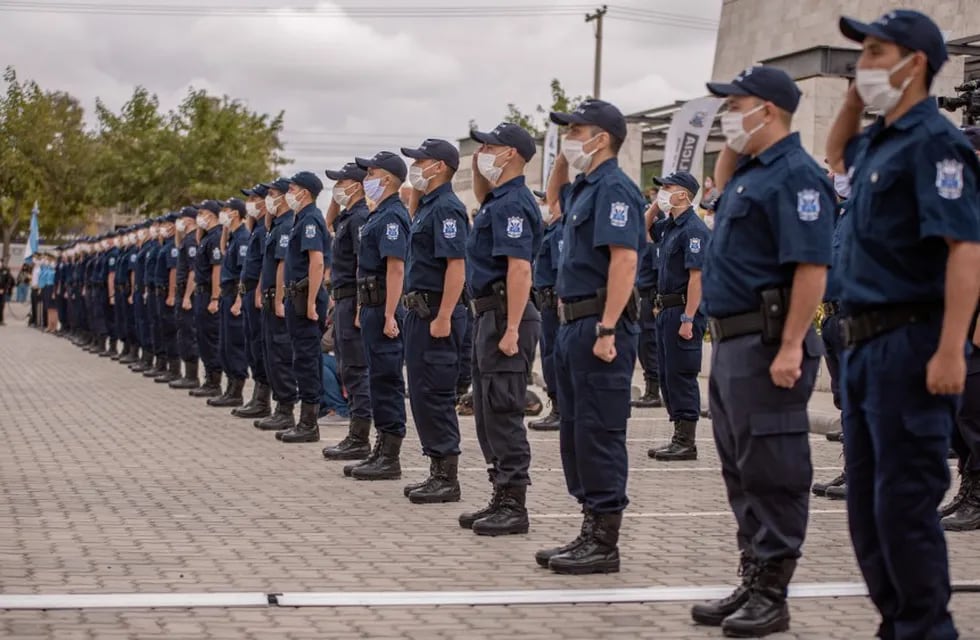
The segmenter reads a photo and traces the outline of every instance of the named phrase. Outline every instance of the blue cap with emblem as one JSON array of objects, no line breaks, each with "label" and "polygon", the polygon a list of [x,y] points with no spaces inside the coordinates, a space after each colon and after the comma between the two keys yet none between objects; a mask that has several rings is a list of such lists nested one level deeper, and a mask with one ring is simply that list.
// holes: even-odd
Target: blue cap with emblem
[{"label": "blue cap with emblem", "polygon": [[192,218],[196,218],[197,214],[197,208],[192,206],[186,206],[181,209],[179,213],[179,217]]},{"label": "blue cap with emblem", "polygon": [[331,180],[337,181],[346,180],[353,180],[357,182],[362,182],[366,176],[366,171],[354,162],[347,163],[339,170],[326,170],[325,175]]},{"label": "blue cap with emblem", "polygon": [[218,201],[214,200],[203,200],[197,207],[199,210],[208,211],[215,214],[218,214],[222,208],[222,204]]},{"label": "blue cap with emblem", "polygon": [[238,198],[232,197],[227,200],[224,204],[224,208],[231,209],[239,213],[243,218],[246,214],[246,207],[244,202]]},{"label": "blue cap with emblem", "polygon": [[606,101],[595,99],[590,99],[583,102],[573,111],[568,113],[556,112],[550,112],[550,120],[555,123],[561,125],[583,124],[597,126],[620,140],[624,140],[627,135],[627,126],[625,118],[619,109]]},{"label": "blue cap with emblem", "polygon": [[718,97],[741,96],[753,96],[772,103],[787,112],[794,113],[800,103],[801,92],[791,77],[783,70],[773,67],[760,65],[747,68],[742,72],[730,83],[711,82],[706,85],[709,92]]},{"label": "blue cap with emblem", "polygon": [[401,148],[401,153],[405,156],[415,160],[430,159],[442,161],[454,171],[458,169],[459,163],[459,152],[452,144],[445,140],[429,138],[425,140],[419,148]]},{"label": "blue cap with emblem", "polygon": [[251,197],[255,196],[264,198],[268,192],[268,187],[265,185],[260,183],[249,189],[241,189],[241,193],[246,196]]},{"label": "blue cap with emblem", "polygon": [[943,35],[936,23],[923,13],[914,10],[898,9],[887,13],[870,23],[864,23],[849,17],[841,17],[839,23],[840,32],[847,38],[856,42],[862,42],[869,36],[898,45],[910,50],[923,52],[926,56],[930,70],[934,73],[940,69],[948,58],[948,53]]},{"label": "blue cap with emblem", "polygon": [[700,188],[699,182],[691,173],[684,171],[678,171],[662,177],[653,177],[653,183],[658,186],[676,185],[686,189],[692,196],[696,196]]},{"label": "blue cap with emblem", "polygon": [[473,129],[469,136],[474,140],[483,144],[499,146],[514,147],[525,161],[529,161],[536,153],[536,147],[533,137],[522,127],[512,123],[502,123],[490,132],[481,132]]},{"label": "blue cap with emblem", "polygon": [[280,193],[284,193],[288,191],[290,182],[288,178],[280,177],[275,180],[269,183],[264,183],[262,186],[266,187],[267,190],[276,190],[280,192]]},{"label": "blue cap with emblem", "polygon": [[318,197],[323,188],[322,181],[313,173],[309,171],[300,171],[290,178],[290,182],[299,186],[310,192],[314,200]]},{"label": "blue cap with emblem", "polygon": [[358,166],[363,169],[380,168],[392,174],[401,181],[404,181],[407,175],[407,167],[403,159],[399,156],[393,153],[382,150],[369,159],[357,157],[355,161]]}]

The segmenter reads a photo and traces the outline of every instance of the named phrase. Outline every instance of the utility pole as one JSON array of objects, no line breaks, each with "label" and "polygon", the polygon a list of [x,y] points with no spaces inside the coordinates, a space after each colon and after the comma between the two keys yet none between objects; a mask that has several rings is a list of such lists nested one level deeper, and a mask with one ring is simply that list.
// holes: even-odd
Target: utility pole
[{"label": "utility pole", "polygon": [[593,97],[597,99],[600,98],[601,77],[602,48],[603,32],[603,19],[608,10],[607,5],[604,5],[591,14],[586,14],[585,22],[596,21],[595,36],[596,47],[595,52],[594,83]]}]

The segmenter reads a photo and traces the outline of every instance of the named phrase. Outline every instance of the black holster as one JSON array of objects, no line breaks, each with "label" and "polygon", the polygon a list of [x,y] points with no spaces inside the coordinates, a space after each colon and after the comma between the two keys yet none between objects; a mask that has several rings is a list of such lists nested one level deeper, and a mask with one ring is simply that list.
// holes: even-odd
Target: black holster
[{"label": "black holster", "polygon": [[784,325],[788,312],[790,300],[790,288],[777,288],[761,291],[760,296],[762,301],[760,310],[762,318],[762,343],[767,344],[781,344]]}]

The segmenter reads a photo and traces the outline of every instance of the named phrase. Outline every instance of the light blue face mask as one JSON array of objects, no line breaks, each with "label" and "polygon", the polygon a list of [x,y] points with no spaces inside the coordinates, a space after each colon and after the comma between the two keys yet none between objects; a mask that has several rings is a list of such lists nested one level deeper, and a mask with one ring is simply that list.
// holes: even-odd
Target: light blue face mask
[{"label": "light blue face mask", "polygon": [[373,178],[371,179],[366,179],[363,183],[364,192],[367,197],[376,203],[379,202],[381,197],[384,192],[384,189],[381,184],[382,180],[379,178]]}]

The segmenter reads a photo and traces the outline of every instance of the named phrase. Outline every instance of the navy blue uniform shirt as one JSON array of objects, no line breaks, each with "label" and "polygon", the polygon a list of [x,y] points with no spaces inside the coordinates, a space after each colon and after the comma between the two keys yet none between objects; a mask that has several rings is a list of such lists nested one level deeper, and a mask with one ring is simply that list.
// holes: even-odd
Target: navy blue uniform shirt
[{"label": "navy blue uniform shirt", "polygon": [[267,230],[265,242],[261,275],[261,290],[267,290],[276,286],[276,274],[279,261],[284,261],[288,250],[289,236],[294,220],[294,215],[290,210],[278,217],[273,219],[271,228]]},{"label": "navy blue uniform shirt", "polygon": [[309,251],[318,251],[323,254],[324,266],[328,267],[330,263],[330,238],[322,211],[312,202],[297,213],[295,221],[289,234],[288,249],[285,261],[284,279],[287,284],[297,282],[307,277],[309,272]]},{"label": "navy blue uniform shirt", "polygon": [[147,248],[143,266],[144,270],[144,286],[156,286],[160,284],[157,280],[156,267],[157,257],[160,247],[160,243],[156,240],[149,240],[144,244]]},{"label": "navy blue uniform shirt", "polygon": [[405,207],[396,193],[382,201],[360,229],[360,235],[358,257],[358,278],[376,277],[382,280],[385,276],[388,256],[406,261],[408,250],[410,221]]},{"label": "navy blue uniform shirt", "polygon": [[648,230],[649,236],[653,241],[647,243],[644,249],[638,257],[637,280],[637,287],[641,292],[645,292],[657,286],[658,276],[657,272],[659,256],[659,242],[654,230],[658,222],[665,220],[664,214],[658,211]]},{"label": "navy blue uniform shirt", "polygon": [[640,258],[647,243],[644,215],[646,203],[638,187],[620,168],[616,158],[611,158],[594,169],[591,173],[578,175],[567,193],[562,209],[565,214],[562,257],[557,280],[557,293],[562,300],[572,300],[595,297],[598,290],[607,286],[610,258],[610,247],[615,246],[635,250]]},{"label": "navy blue uniform shirt", "polygon": [[844,201],[838,204],[838,210],[834,220],[834,230],[832,240],[832,264],[827,275],[827,281],[824,298],[824,302],[839,302],[840,294],[840,279],[841,271],[840,267],[841,251],[843,236],[845,229],[844,220],[847,214],[848,201]]},{"label": "navy blue uniform shirt", "polygon": [[554,287],[557,280],[558,266],[563,246],[563,223],[561,219],[544,228],[543,241],[534,262],[533,283],[534,288],[539,290]]},{"label": "navy blue uniform shirt", "polygon": [[196,285],[209,285],[212,281],[212,266],[222,264],[222,255],[220,245],[221,225],[216,225],[204,234],[201,239],[194,266],[195,272]]},{"label": "navy blue uniform shirt", "polygon": [[249,231],[243,222],[236,230],[229,233],[220,273],[220,284],[225,285],[239,282],[246,257],[248,248]]},{"label": "navy blue uniform shirt", "polygon": [[706,225],[691,207],[677,217],[669,216],[663,225],[663,234],[657,246],[658,250],[654,252],[658,259],[657,269],[658,277],[657,287],[660,294],[681,294],[686,293],[691,270],[702,270],[710,233]]},{"label": "navy blue uniform shirt", "polygon": [[[178,264],[180,260],[181,251],[176,245],[175,237],[172,236],[165,239],[162,244],[158,246],[153,266],[154,270],[156,283],[158,286],[169,287],[170,269],[177,269],[176,280],[175,294],[180,294],[181,287],[186,285],[186,272],[183,284],[181,282],[181,274]],[[196,252],[196,244],[194,248]]]},{"label": "navy blue uniform shirt", "polygon": [[128,285],[129,281],[130,263],[131,252],[129,248],[126,248],[119,251],[119,253],[116,257],[115,274],[115,283],[117,287],[123,285],[123,284]]},{"label": "navy blue uniform shirt", "polygon": [[363,198],[348,209],[343,209],[334,222],[335,233],[332,244],[331,279],[333,288],[348,287],[356,284],[357,274],[357,254],[359,245],[360,229],[366,222],[370,213],[366,202]]},{"label": "navy blue uniform shirt", "polygon": [[525,177],[521,175],[495,188],[489,192],[474,220],[467,242],[467,284],[472,297],[485,297],[491,293],[491,285],[506,279],[509,258],[521,259],[531,263],[540,250],[543,239],[543,226],[539,207],[533,195],[526,185]]},{"label": "navy blue uniform shirt", "polygon": [[198,248],[195,232],[188,232],[182,239],[178,252],[178,261],[176,265],[176,275],[177,295],[184,295],[189,273],[194,267],[198,253]]},{"label": "navy blue uniform shirt", "polygon": [[425,291],[442,292],[444,288],[445,274],[448,259],[464,259],[469,225],[465,207],[452,190],[451,184],[447,183],[420,197],[419,205],[414,218],[411,222],[411,232],[406,269],[406,287],[408,291]]},{"label": "navy blue uniform shirt", "polygon": [[267,230],[263,221],[256,220],[252,231],[247,240],[247,249],[245,255],[245,259],[241,271],[241,282],[257,282],[261,276]]},{"label": "navy blue uniform shirt", "polygon": [[724,317],[760,310],[760,291],[790,287],[798,263],[830,265],[832,256],[831,245],[836,206],[831,182],[825,173],[801,146],[799,134],[794,132],[773,145],[756,157],[742,156],[717,205],[714,228],[705,258],[703,274],[703,309],[709,316]]},{"label": "navy blue uniform shirt", "polygon": [[138,248],[136,264],[134,265],[135,275],[135,287],[140,290],[149,284],[146,278],[146,264],[152,245],[157,243],[147,240]]},{"label": "navy blue uniform shirt", "polygon": [[850,178],[851,192],[841,251],[840,295],[842,304],[848,312],[879,305],[912,302],[942,301],[944,297],[948,239],[973,242],[980,241],[980,194],[978,190],[980,163],[966,138],[939,112],[935,99],[930,97],[920,102],[889,127],[880,118],[848,143],[845,156]]},{"label": "navy blue uniform shirt", "polygon": [[120,249],[116,247],[112,247],[106,252],[105,271],[105,277],[107,280],[109,273],[117,273],[121,252]]}]

